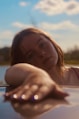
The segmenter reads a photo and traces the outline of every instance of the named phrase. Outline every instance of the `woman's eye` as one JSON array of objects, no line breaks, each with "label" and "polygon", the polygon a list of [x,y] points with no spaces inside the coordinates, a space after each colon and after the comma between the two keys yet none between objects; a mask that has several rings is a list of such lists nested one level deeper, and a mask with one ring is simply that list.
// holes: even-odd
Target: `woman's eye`
[{"label": "woman's eye", "polygon": [[39,46],[41,48],[45,48],[46,45],[44,43],[40,43]]}]

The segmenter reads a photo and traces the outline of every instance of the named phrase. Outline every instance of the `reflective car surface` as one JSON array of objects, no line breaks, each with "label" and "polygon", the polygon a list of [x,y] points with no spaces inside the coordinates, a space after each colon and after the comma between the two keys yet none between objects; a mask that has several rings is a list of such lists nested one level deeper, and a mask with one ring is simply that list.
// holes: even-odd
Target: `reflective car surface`
[{"label": "reflective car surface", "polygon": [[64,100],[59,100],[51,98],[48,98],[38,103],[29,103],[31,102],[25,103],[21,103],[15,102],[5,101],[4,98],[5,88],[1,87],[0,88],[0,118],[3,119],[30,119],[28,118],[33,119],[79,119],[79,87],[67,87],[63,88],[65,91],[69,93],[69,96]]}]

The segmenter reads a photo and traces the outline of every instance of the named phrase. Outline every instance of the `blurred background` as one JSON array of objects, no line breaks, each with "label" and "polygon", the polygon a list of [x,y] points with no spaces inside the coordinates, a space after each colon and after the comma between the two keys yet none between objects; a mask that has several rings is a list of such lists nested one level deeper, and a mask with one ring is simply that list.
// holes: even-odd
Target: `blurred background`
[{"label": "blurred background", "polygon": [[[70,65],[79,66],[79,0],[0,0],[0,118],[3,119],[7,119],[11,117],[11,119],[24,119],[18,116],[9,103],[4,103],[3,99],[3,95],[5,91],[5,87],[6,83],[4,79],[5,79],[5,72],[8,67],[9,67],[10,61],[10,50],[13,38],[14,37],[16,33],[25,28],[32,27],[40,28],[41,29],[49,33],[53,39],[57,42],[62,49],[64,54],[64,60],[66,65]],[[57,117],[57,118],[61,118],[64,114],[64,118],[70,119],[74,118],[78,119],[79,117],[79,107],[77,104],[77,108],[75,105],[74,109],[71,107],[66,108],[62,107],[57,110],[56,110],[49,112],[49,115],[47,112],[46,118]],[[77,92],[78,92],[79,92],[79,88],[78,91],[76,90],[71,90],[71,94],[70,100],[77,103],[79,100]],[[32,106],[31,110],[33,108],[33,104]],[[69,114],[71,116],[68,118]],[[62,111],[63,113],[63,115],[62,116]],[[52,104],[51,107],[53,104],[52,102]],[[73,111],[74,113],[71,112]],[[44,119],[44,115],[43,118]]]},{"label": "blurred background", "polygon": [[4,78],[3,77],[2,74],[3,76],[2,72],[5,72],[6,68],[4,69],[5,65],[9,65],[10,59],[10,49],[14,35],[19,31],[25,28],[32,27],[36,27],[41,29],[49,33],[53,38],[59,44],[62,49],[64,53],[64,59],[66,64],[71,65],[79,65],[79,0],[12,0],[14,1],[8,0],[0,0],[0,71],[1,71],[0,75],[0,79]]},{"label": "blurred background", "polygon": [[25,28],[32,27],[36,27],[41,29],[49,33],[55,40],[60,46],[64,52],[65,56],[65,62],[69,64],[79,64],[79,0],[12,0],[14,1],[8,0],[0,0],[0,65],[9,63],[9,53],[13,38],[16,33],[21,30]]}]

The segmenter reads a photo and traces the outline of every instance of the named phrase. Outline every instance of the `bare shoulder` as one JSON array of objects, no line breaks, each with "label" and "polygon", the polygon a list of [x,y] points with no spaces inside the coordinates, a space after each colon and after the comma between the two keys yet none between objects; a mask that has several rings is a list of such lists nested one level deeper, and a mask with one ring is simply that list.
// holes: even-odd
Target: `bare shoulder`
[{"label": "bare shoulder", "polygon": [[79,72],[79,66],[72,66],[71,69],[72,69]]},{"label": "bare shoulder", "polygon": [[72,69],[70,70],[73,70],[76,74],[79,79],[79,67],[75,66],[74,66],[70,68]]}]

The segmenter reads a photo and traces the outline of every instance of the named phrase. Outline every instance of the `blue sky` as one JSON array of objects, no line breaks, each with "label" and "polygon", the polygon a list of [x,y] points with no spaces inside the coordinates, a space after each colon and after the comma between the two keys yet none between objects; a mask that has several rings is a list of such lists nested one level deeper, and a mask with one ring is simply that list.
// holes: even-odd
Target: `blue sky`
[{"label": "blue sky", "polygon": [[9,46],[11,46],[12,42],[12,40],[15,34],[19,31],[25,28],[32,27],[36,26],[36,27],[41,29],[49,33],[55,41],[59,44],[61,48],[65,51],[74,47],[79,47],[79,0],[0,0],[0,47]]}]

